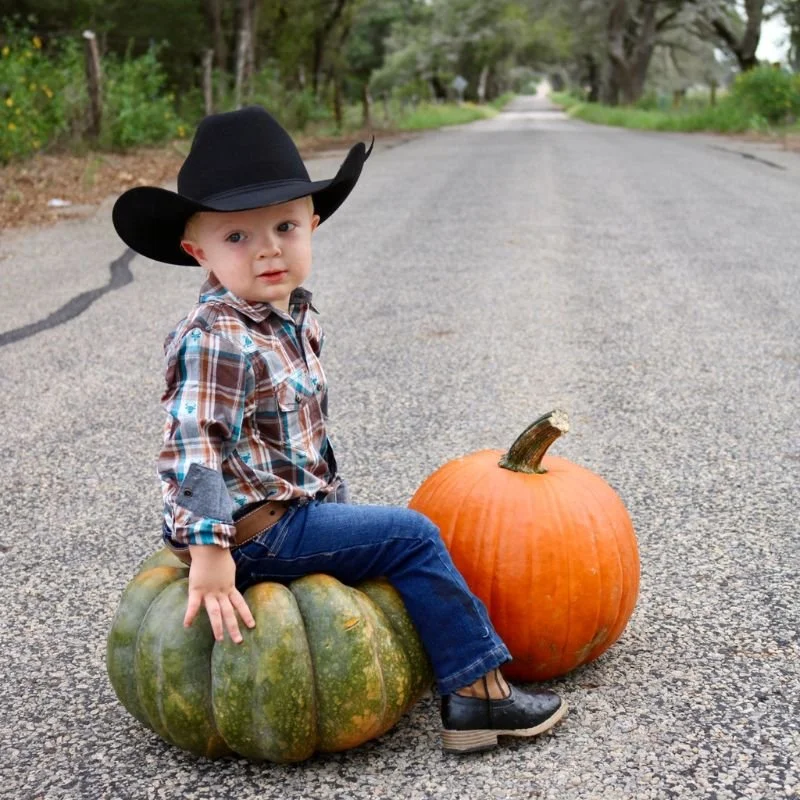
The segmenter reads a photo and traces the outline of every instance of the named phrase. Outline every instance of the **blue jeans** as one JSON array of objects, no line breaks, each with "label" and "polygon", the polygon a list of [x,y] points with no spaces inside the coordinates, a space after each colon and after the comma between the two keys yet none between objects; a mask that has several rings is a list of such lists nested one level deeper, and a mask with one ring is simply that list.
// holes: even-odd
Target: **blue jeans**
[{"label": "blue jeans", "polygon": [[232,551],[237,568],[237,585],[241,591],[259,581],[289,581],[311,573],[324,572],[350,585],[369,578],[385,576],[400,594],[430,659],[440,693],[448,694],[473,682],[510,659],[510,652],[493,629],[484,605],[473,595],[456,569],[442,541],[437,527],[421,514],[405,508],[312,501],[292,506],[277,523],[258,537]]}]

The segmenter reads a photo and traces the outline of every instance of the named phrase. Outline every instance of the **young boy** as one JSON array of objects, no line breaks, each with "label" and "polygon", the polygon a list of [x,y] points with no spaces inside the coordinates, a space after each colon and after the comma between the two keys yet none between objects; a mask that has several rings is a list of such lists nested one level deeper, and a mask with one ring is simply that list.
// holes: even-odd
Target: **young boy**
[{"label": "young boy", "polygon": [[346,493],[326,431],[327,383],[319,359],[323,339],[309,292],[301,287],[311,271],[313,231],[338,208],[355,185],[369,153],[361,142],[351,149],[334,179],[312,182],[289,134],[261,107],[208,116],[198,127],[190,152],[179,173],[177,194],[154,186],[127,190],[116,202],[112,217],[118,234],[136,252],[161,262],[202,266],[208,276],[197,304],[166,341],[165,441],[158,462],[164,497],[164,539],[190,566],[186,626],[204,606],[217,641],[227,632],[234,642],[242,642],[237,615],[248,628],[256,624],[240,592],[253,583],[266,580],[288,581],[312,572],[325,572],[351,585],[369,577],[386,576],[399,591],[430,658],[440,691],[444,748],[455,753],[495,747],[498,734],[533,736],[551,727],[565,715],[566,703],[550,691],[525,692],[507,685],[498,669],[511,655],[494,630],[482,603],[471,593],[445,549],[435,525],[410,509],[346,504]]}]

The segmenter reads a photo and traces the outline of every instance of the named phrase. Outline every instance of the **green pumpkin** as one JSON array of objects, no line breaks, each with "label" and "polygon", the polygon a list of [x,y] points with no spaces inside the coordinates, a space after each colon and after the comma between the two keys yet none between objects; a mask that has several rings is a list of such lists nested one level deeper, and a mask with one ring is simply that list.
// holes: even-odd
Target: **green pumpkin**
[{"label": "green pumpkin", "polygon": [[150,557],[124,591],[107,641],[107,665],[110,681],[120,701],[133,716],[171,744],[209,759],[235,753],[251,759],[285,762],[303,761],[317,751],[332,752],[353,748],[388,731],[426,690],[432,678],[429,662],[397,591],[385,580],[369,580],[354,589],[325,574],[308,575],[288,585],[260,582],[243,594],[257,623],[253,630],[241,625],[243,643],[215,642],[206,613],[202,610],[190,628],[182,627],[188,595],[188,568],[164,549]]}]

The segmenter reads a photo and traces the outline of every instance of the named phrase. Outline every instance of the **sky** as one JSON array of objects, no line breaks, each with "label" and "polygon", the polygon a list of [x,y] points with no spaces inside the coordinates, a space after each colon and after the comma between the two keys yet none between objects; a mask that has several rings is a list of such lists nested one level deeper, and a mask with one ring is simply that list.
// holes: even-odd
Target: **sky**
[{"label": "sky", "polygon": [[759,59],[766,60],[773,62],[786,60],[788,49],[788,29],[782,16],[776,16],[762,24],[760,41],[756,54]]}]

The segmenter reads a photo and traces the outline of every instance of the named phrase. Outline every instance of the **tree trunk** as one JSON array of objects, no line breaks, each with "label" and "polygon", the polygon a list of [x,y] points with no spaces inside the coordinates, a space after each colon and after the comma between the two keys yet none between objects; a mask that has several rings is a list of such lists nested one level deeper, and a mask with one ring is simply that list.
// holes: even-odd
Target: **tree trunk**
[{"label": "tree trunk", "polygon": [[315,97],[319,98],[319,93],[324,59],[328,37],[333,30],[336,23],[341,16],[349,0],[335,0],[334,6],[326,19],[317,27],[314,39],[312,66],[312,87]]},{"label": "tree trunk", "polygon": [[250,0],[251,12],[251,28],[250,45],[248,53],[247,72],[247,84],[252,90],[252,84],[256,69],[257,62],[256,61],[258,36],[258,21],[260,5],[256,0]]},{"label": "tree trunk", "polygon": [[477,89],[477,97],[479,104],[484,104],[486,97],[487,80],[489,75],[489,65],[484,65],[480,73]]},{"label": "tree trunk", "polygon": [[216,66],[221,70],[228,70],[228,48],[222,23],[222,18],[223,0],[205,0],[205,7],[206,18],[211,34],[216,61]]},{"label": "tree trunk", "polygon": [[237,51],[234,96],[234,104],[236,109],[241,108],[247,88],[247,67],[251,51],[252,29],[252,9],[251,0],[239,0],[239,26],[237,42]]},{"label": "tree trunk", "polygon": [[659,26],[657,15],[659,0],[640,0],[637,16],[632,16],[629,12],[627,0],[614,0],[609,15],[607,39],[608,43],[608,52],[613,82],[623,103],[633,105],[642,95],[649,65],[656,45],[656,36]]},{"label": "tree trunk", "polygon": [[212,114],[214,105],[213,100],[212,67],[213,65],[214,49],[206,49],[203,58],[203,80],[202,78],[204,101],[205,115]]},{"label": "tree trunk", "polygon": [[85,65],[90,103],[90,118],[88,130],[91,137],[96,139],[100,135],[102,119],[102,101],[101,68],[96,36],[92,31],[84,30],[83,35],[85,46]]},{"label": "tree trunk", "polygon": [[371,106],[372,102],[367,81],[365,81],[362,86],[362,94],[361,92],[363,113],[362,116],[362,126],[366,129],[371,129],[372,125],[371,116]]},{"label": "tree trunk", "polygon": [[333,76],[333,103],[334,117],[337,131],[341,132],[343,129],[342,87],[340,74],[337,69]]},{"label": "tree trunk", "polygon": [[745,0],[744,4],[746,17],[746,26],[742,36],[739,40],[734,31],[729,28],[727,20],[721,17],[714,18],[711,22],[711,27],[721,42],[736,58],[741,70],[746,71],[758,66],[758,60],[755,54],[759,44],[764,14],[765,0]]},{"label": "tree trunk", "polygon": [[588,101],[595,103],[599,101],[601,93],[601,72],[596,59],[593,54],[585,54],[584,59],[585,68],[584,77],[585,82],[589,85]]}]

